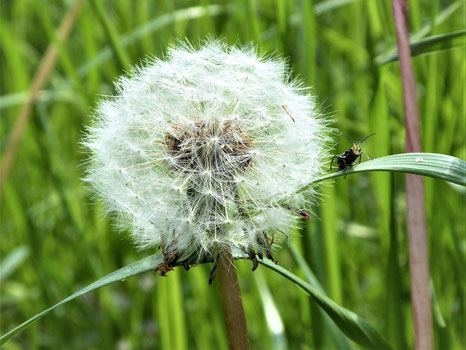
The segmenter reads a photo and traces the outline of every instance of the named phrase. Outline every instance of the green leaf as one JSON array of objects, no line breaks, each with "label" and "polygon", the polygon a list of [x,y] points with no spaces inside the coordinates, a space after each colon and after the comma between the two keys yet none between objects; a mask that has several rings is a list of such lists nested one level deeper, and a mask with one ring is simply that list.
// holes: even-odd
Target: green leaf
[{"label": "green leaf", "polygon": [[125,279],[151,270],[163,261],[163,257],[162,254],[158,253],[145,258],[120,269],[96,281],[80,290],[58,303],[36,315],[0,337],[0,346],[7,342],[7,341],[27,328],[33,323],[41,318],[56,308],[82,295],[113,283],[121,281]]},{"label": "green leaf", "polygon": [[[155,32],[176,22],[201,18],[205,16],[217,16],[230,10],[232,7],[217,5],[210,5],[206,6],[195,6],[176,10],[172,12],[161,15],[138,27],[134,30],[126,34],[121,36],[121,47],[124,48],[136,43],[144,36],[153,34]],[[105,47],[104,49],[100,50],[98,54],[83,65],[79,67],[78,71],[81,76],[85,75],[102,64],[112,58],[114,51],[109,47]]]},{"label": "green leaf", "polygon": [[8,276],[12,273],[23,263],[25,259],[29,256],[30,252],[29,248],[26,246],[20,246],[15,249],[3,259],[0,263],[0,283],[5,280],[6,280]]},{"label": "green leaf", "polygon": [[338,8],[352,3],[362,1],[360,0],[326,0],[315,4],[314,8],[314,12],[317,16],[322,14]]},{"label": "green leaf", "polygon": [[383,337],[363,319],[354,313],[338,305],[320,292],[317,288],[312,286],[290,272],[268,260],[257,259],[260,263],[274,271],[277,272],[297,285],[309,294],[317,303],[330,317],[345,335],[357,343],[365,347],[378,350],[387,349],[391,349],[391,347]]},{"label": "green leaf", "polygon": [[[456,47],[465,45],[465,41],[460,39],[466,34],[466,30],[450,33],[433,36],[417,41],[411,42],[410,46],[411,48],[411,55],[412,57],[427,53],[449,49]],[[398,54],[396,50],[395,53],[390,53],[379,56],[374,60],[380,65],[399,60],[398,59]]]},{"label": "green leaf", "polygon": [[[85,76],[95,69],[111,59],[116,52],[124,51],[127,47],[136,43],[145,36],[149,36],[155,32],[174,23],[196,19],[208,16],[217,16],[232,10],[232,6],[210,5],[205,6],[195,6],[176,10],[172,12],[161,15],[142,25],[130,32],[117,38],[117,47],[111,45],[103,48],[92,58],[77,69],[79,76]],[[70,90],[66,90],[72,81],[68,79],[52,90],[40,92],[39,100],[54,101],[56,100],[76,103],[76,99]],[[23,104],[28,95],[28,91],[27,92],[15,93],[0,96],[0,109]],[[125,61],[126,57],[120,60]]]},{"label": "green leaf", "polygon": [[370,160],[349,168],[345,171],[337,171],[321,177],[300,189],[297,193],[304,191],[319,182],[333,178],[364,172],[379,171],[385,171],[409,173],[414,174],[432,177],[465,186],[466,184],[466,162],[458,158],[442,154],[428,153],[402,153]]},{"label": "green leaf", "polygon": [[430,281],[430,285],[432,302],[432,306],[434,319],[438,326],[442,328],[446,328],[446,324],[441,311],[437,296],[435,289],[434,283],[431,277]]},{"label": "green leaf", "polygon": [[[354,313],[339,306],[325,296],[316,288],[308,284],[286,270],[266,260],[259,260],[262,264],[288,278],[309,293],[332,319],[339,328],[351,339],[360,344],[370,348],[389,349],[390,347],[383,338],[370,326],[362,319]],[[151,270],[163,261],[163,256],[159,253],[142,259],[118,270],[100,279],[80,290],[58,303],[36,315],[0,337],[0,345],[4,344],[10,339],[23,331],[36,321],[44,316],[54,309],[87,293],[108,285]],[[236,258],[244,258],[244,255],[239,254]]]},{"label": "green leaf", "polygon": [[253,274],[260,297],[265,318],[269,332],[273,340],[273,348],[278,349],[287,349],[287,343],[284,325],[275,301],[261,269],[257,269]]},{"label": "green leaf", "polygon": [[[432,32],[433,28],[437,28],[450,19],[452,15],[456,13],[462,6],[465,2],[465,0],[458,0],[453,2],[446,7],[441,11],[436,13],[431,20],[427,21],[425,25],[420,29],[416,32],[411,35],[410,39],[414,40],[418,40],[422,39],[427,35]],[[395,51],[396,49],[392,50]]]},{"label": "green leaf", "polygon": [[94,11],[102,26],[109,42],[121,67],[126,70],[130,69],[130,60],[128,56],[121,43],[121,39],[120,39],[116,29],[111,22],[107,16],[107,14],[100,0],[91,0],[91,3],[95,11]]},{"label": "green leaf", "polygon": [[[301,256],[295,246],[289,243],[288,247],[292,257],[301,269],[306,279],[310,284],[312,286],[318,290],[318,292],[327,297],[326,293],[319,281],[310,268],[303,256]],[[349,341],[345,335],[339,330],[335,324],[325,312],[321,308],[321,312],[323,315],[323,322],[325,323],[325,327],[328,328],[330,333],[337,348],[341,350],[348,350],[353,349]]]},{"label": "green leaf", "polygon": [[[405,153],[374,159],[348,169],[344,172],[338,171],[319,178],[298,191],[303,191],[319,182],[329,179],[361,172],[380,171],[404,172],[433,177],[465,186],[466,182],[465,178],[466,164],[463,160],[447,155],[427,153]],[[326,297],[320,294],[316,289],[285,270],[269,263],[260,261],[269,268],[278,269],[281,274],[293,281],[310,293],[342,330],[346,334],[355,341],[361,344],[379,344],[383,341],[387,345],[385,340],[377,333],[363,320],[356,315],[345,309],[341,308]],[[38,314],[12,330],[0,337],[0,345],[4,343],[55,308],[93,290],[138,274],[151,270],[163,261],[161,254],[155,254],[141,260],[116,271],[100,279],[70,296],[62,301]]]}]

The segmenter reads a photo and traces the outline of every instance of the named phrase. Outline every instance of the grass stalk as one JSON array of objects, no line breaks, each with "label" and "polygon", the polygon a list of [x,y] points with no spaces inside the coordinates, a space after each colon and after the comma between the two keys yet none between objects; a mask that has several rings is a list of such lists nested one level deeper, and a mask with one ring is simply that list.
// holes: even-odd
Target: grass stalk
[{"label": "grass stalk", "polygon": [[[41,89],[46,83],[56,63],[58,56],[58,48],[57,44],[52,42],[49,45],[40,63],[33,80],[29,95],[18,116],[8,141],[0,169],[0,198],[2,197],[2,193],[6,179],[8,175],[15,157],[16,153],[24,131],[29,121],[32,109]],[[60,26],[57,33],[57,40],[62,43],[66,41],[76,21],[79,11],[82,6],[84,0],[76,0],[73,6],[69,9]]]},{"label": "grass stalk", "polygon": [[122,69],[127,70],[130,68],[130,60],[127,54],[122,45],[117,31],[108,18],[103,7],[102,3],[98,0],[91,0],[91,4],[95,11],[95,13],[103,28],[105,32],[107,38]]},{"label": "grass stalk", "polygon": [[228,342],[230,350],[246,350],[250,348],[246,322],[235,266],[231,251],[226,249],[222,251],[217,272],[217,281],[223,310]]},{"label": "grass stalk", "polygon": [[[415,335],[415,349],[429,350],[433,348],[433,335],[430,290],[430,282],[425,204],[424,182],[420,176],[406,174],[407,223],[409,247],[411,286],[411,295]],[[417,99],[416,81],[412,64],[409,37],[408,19],[407,10],[407,0],[392,0],[393,13],[397,35],[397,42],[403,89],[403,97],[405,113],[406,141],[406,152],[421,152],[421,143],[419,121],[419,111]]]}]

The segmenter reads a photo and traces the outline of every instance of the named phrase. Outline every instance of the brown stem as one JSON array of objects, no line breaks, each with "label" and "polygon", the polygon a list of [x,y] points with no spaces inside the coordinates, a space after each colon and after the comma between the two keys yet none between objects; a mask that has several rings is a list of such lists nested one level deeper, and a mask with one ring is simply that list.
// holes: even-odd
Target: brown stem
[{"label": "brown stem", "polygon": [[224,316],[227,333],[228,342],[230,350],[246,350],[250,348],[246,322],[235,266],[231,251],[224,249],[221,253],[217,274],[217,280]]},{"label": "brown stem", "polygon": [[[428,350],[433,349],[433,336],[430,291],[430,283],[425,204],[424,182],[420,176],[407,174],[406,179],[407,214],[407,224],[409,244],[411,287],[411,294],[415,334],[415,349],[420,350]],[[402,80],[406,130],[406,152],[421,152],[421,143],[419,121],[419,112],[417,98],[416,82],[411,57],[406,0],[392,0],[393,12],[398,42],[398,51]]]},{"label": "brown stem", "polygon": [[[19,144],[23,133],[28,123],[33,106],[39,94],[40,90],[46,83],[51,72],[55,65],[57,59],[58,53],[57,45],[52,42],[47,49],[41,61],[33,80],[29,95],[18,116],[15,124],[9,138],[0,168],[0,199],[4,185],[12,164]],[[57,35],[57,40],[63,43],[67,38],[71,30],[75,23],[78,14],[84,0],[76,0],[73,6],[69,9],[58,30]]]}]

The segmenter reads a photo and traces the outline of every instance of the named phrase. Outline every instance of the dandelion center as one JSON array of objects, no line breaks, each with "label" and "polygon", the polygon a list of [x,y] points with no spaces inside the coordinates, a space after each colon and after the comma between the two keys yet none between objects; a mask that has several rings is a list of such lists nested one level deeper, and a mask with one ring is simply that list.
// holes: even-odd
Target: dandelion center
[{"label": "dandelion center", "polygon": [[203,176],[207,175],[219,179],[226,178],[230,178],[236,174],[241,173],[251,164],[252,160],[251,139],[247,137],[239,125],[235,125],[231,119],[224,122],[214,121],[216,122],[198,121],[188,124],[176,124],[165,134],[164,144],[170,160],[170,165],[172,169],[188,174]]}]

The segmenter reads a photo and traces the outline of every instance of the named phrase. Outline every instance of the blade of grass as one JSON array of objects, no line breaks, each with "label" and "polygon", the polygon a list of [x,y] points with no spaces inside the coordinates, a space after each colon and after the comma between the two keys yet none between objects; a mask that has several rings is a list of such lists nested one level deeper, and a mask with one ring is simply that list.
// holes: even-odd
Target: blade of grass
[{"label": "blade of grass", "polygon": [[[324,295],[316,288],[303,281],[296,276],[284,269],[267,260],[259,260],[260,263],[288,278],[309,293],[347,336],[362,345],[373,348],[382,349],[389,349],[390,347],[386,342],[381,335],[376,332],[369,324],[358,316],[350,311],[340,307]],[[94,282],[49,308],[31,318],[0,337],[0,345],[4,344],[13,337],[22,332],[32,324],[56,308],[85,294],[113,283],[125,280],[125,279],[151,270],[163,261],[163,255],[159,253],[147,257],[124,267]],[[223,268],[235,272],[225,259],[226,264]],[[241,255],[235,255],[235,258],[245,258],[245,256]],[[226,285],[227,288],[231,288],[231,285]],[[217,273],[217,278],[222,275]]]},{"label": "blade of grass", "polygon": [[342,303],[341,273],[340,262],[341,253],[340,252],[338,223],[337,200],[335,186],[323,188],[322,195],[323,199],[321,204],[320,211],[322,219],[323,239],[324,246],[325,266],[327,277],[327,286],[330,297],[337,303]]},{"label": "blade of grass", "polygon": [[[207,6],[196,6],[177,10],[157,17],[147,23],[142,25],[129,33],[121,36],[121,46],[124,48],[136,42],[145,36],[153,33],[178,21],[200,18],[204,16],[217,16],[229,10],[231,7],[216,5],[211,5]],[[92,70],[96,68],[111,58],[114,51],[109,47],[105,47],[93,58],[86,63],[79,67],[78,72],[81,75],[85,75]]]},{"label": "blade of grass", "polygon": [[[230,10],[230,6],[210,5],[205,7],[197,6],[177,10],[172,13],[162,15],[126,34],[121,36],[121,47],[125,48],[146,36],[156,31],[177,21],[187,20],[201,18],[207,16],[217,16]],[[111,47],[105,47],[94,57],[77,69],[79,77],[85,76],[112,57],[114,52]],[[68,85],[69,81],[59,85],[56,89],[48,91],[39,91],[39,99],[49,100],[57,96],[61,97],[63,94],[63,100],[71,102],[76,102],[72,95],[65,94],[64,85]],[[27,100],[27,93],[15,93],[12,94],[0,96],[0,109],[11,107],[23,103]]]},{"label": "blade of grass", "polygon": [[100,288],[116,282],[122,281],[127,278],[149,271],[162,262],[163,258],[162,254],[154,254],[122,268],[94,282],[49,308],[36,315],[0,337],[0,345],[5,344],[10,339],[24,330],[32,324],[47,314],[51,311],[64,304],[75,299],[80,296]]},{"label": "blade of grass", "polygon": [[[52,90],[43,90],[39,91],[36,101],[45,102],[66,102],[72,104],[76,106],[82,106],[79,101],[77,101],[75,96],[72,90],[68,89],[56,89]],[[0,96],[0,110],[10,108],[19,105],[23,105],[29,98],[29,94],[26,92],[19,92],[6,95]]]},{"label": "blade of grass", "polygon": [[361,1],[362,0],[325,0],[327,1],[322,1],[315,5],[314,8],[314,12],[316,15],[320,15],[324,13],[335,9],[342,6]]},{"label": "blade of grass", "polygon": [[258,7],[256,1],[252,0],[248,0],[247,3],[247,11],[249,15],[248,22],[250,23],[252,30],[252,38],[256,44],[261,42],[260,36],[261,30],[260,26],[261,28],[260,18],[257,13]]},{"label": "blade of grass", "polygon": [[300,53],[301,59],[301,71],[305,77],[308,83],[312,85],[315,78],[316,54],[315,50],[316,44],[316,22],[314,10],[314,1],[312,0],[299,2],[300,6],[300,11],[301,21],[300,25],[301,37]]},{"label": "blade of grass", "polygon": [[[326,267],[323,261],[325,261],[324,236],[322,220],[305,220],[303,229],[299,232],[302,255],[308,265],[313,267],[316,275],[322,286],[327,286],[327,278]],[[337,328],[324,312],[323,312],[316,303],[310,302],[308,309],[310,320],[309,330],[312,334],[312,346],[317,349],[328,348],[332,337],[331,331],[326,326],[325,317],[332,324],[334,328]],[[321,208],[320,203],[316,203],[309,208],[320,217]],[[299,244],[296,241],[295,245]]]},{"label": "blade of grass", "polygon": [[465,2],[465,0],[458,0],[453,2],[436,16],[433,21],[428,21],[428,23],[415,33],[411,35],[411,39],[415,40],[419,40],[427,35],[432,31],[434,27],[438,27],[444,22],[462,6]]},{"label": "blade of grass", "polygon": [[160,339],[160,347],[164,349],[183,349],[187,348],[187,338],[185,313],[183,309],[183,294],[180,279],[180,271],[175,271],[166,279],[161,279],[157,281],[156,290],[156,308],[155,313],[159,331],[158,333],[160,337],[155,337]]},{"label": "blade of grass", "polygon": [[[403,349],[407,348],[404,324],[402,294],[403,290],[399,262],[399,246],[398,237],[399,231],[396,226],[394,200],[395,195],[394,174],[389,172],[383,173],[371,173],[370,177],[377,207],[377,227],[380,253],[381,257],[387,256],[386,271],[383,291],[384,295],[384,333],[392,346],[397,349]],[[370,145],[371,157],[377,158],[392,153],[392,131],[390,127],[390,110],[386,90],[388,84],[386,80],[390,79],[388,67],[383,67],[376,70],[377,77],[374,77],[378,83],[368,116],[378,116],[374,118],[368,118],[370,129],[377,132],[377,137],[369,139]]]},{"label": "blade of grass", "polygon": [[286,336],[284,326],[280,315],[275,302],[266,281],[265,276],[264,278],[263,273],[260,269],[254,272],[254,278],[259,292],[263,310],[268,329],[273,339],[274,349],[286,350],[288,348]]},{"label": "blade of grass", "polygon": [[[465,41],[460,39],[466,35],[466,30],[461,31],[433,36],[418,41],[414,41],[410,43],[411,53],[411,57],[414,57],[420,55],[449,49],[465,45]],[[378,56],[375,60],[376,63],[380,65],[396,61],[399,59],[398,53],[390,53],[388,56]]]},{"label": "blade of grass", "polygon": [[[59,66],[63,68],[65,75],[70,78],[74,88],[73,95],[76,100],[80,99],[85,101],[84,105],[88,106],[87,96],[88,98],[87,92],[82,80],[78,75],[76,68],[73,64],[68,48],[62,44],[62,43],[57,37],[55,28],[46,7],[42,6],[38,1],[34,6],[37,7],[35,11],[39,18],[40,24],[44,29],[48,39],[55,44],[57,49]],[[80,93],[76,95],[76,91]]]},{"label": "blade of grass", "polygon": [[431,278],[430,282],[432,301],[434,318],[437,323],[438,327],[445,328],[446,324],[439,305],[437,295],[436,295],[434,283],[432,279]]},{"label": "blade of grass", "polygon": [[[23,133],[28,123],[33,106],[41,89],[47,81],[56,63],[58,55],[58,50],[55,44],[51,43],[44,55],[38,68],[33,80],[29,96],[18,116],[12,132],[9,138],[0,168],[0,199],[2,196],[3,188],[14,159]],[[74,4],[68,11],[63,20],[57,33],[57,39],[63,43],[68,37],[70,32],[74,25],[80,9],[84,0],[76,0]]]},{"label": "blade of grass", "polygon": [[91,3],[102,26],[103,27],[108,40],[122,69],[127,71],[130,67],[130,61],[126,53],[121,44],[119,36],[116,30],[112,24],[107,17],[105,13],[104,9],[100,0],[91,0]]},{"label": "blade of grass", "polygon": [[199,349],[207,349],[211,348],[218,349],[227,349],[227,341],[223,323],[222,316],[217,310],[221,307],[219,298],[212,288],[205,282],[209,277],[210,270],[208,266],[199,266],[199,268],[192,268],[187,275],[187,281],[192,290],[194,300],[196,300],[196,309],[188,315],[188,319],[193,319],[189,324],[198,326],[207,320],[211,323],[211,327],[195,327],[195,332],[193,332],[194,342],[192,346]]},{"label": "blade of grass", "polygon": [[[454,2],[437,15],[433,21],[429,21],[426,25],[417,32],[410,36],[410,41],[419,41],[427,35],[432,31],[434,27],[438,26],[448,19],[450,16],[464,4],[465,0],[459,0]],[[396,47],[392,48],[374,59],[375,63],[383,61],[385,57],[389,57],[391,55],[395,55],[397,51]]]},{"label": "blade of grass", "polygon": [[352,312],[338,305],[321,293],[317,288],[312,286],[287,270],[266,259],[258,259],[259,263],[287,278],[309,294],[330,317],[345,335],[357,343],[368,348],[381,350],[382,349],[391,349],[391,347],[381,335],[364,320],[360,317]]},{"label": "blade of grass", "polygon": [[172,328],[173,339],[173,348],[178,349],[187,349],[187,333],[184,314],[183,301],[183,291],[182,284],[180,278],[179,273],[175,273],[170,277],[170,282],[168,286],[168,298],[164,299],[166,302],[168,299],[169,306],[169,310],[171,314],[172,322],[171,324]]},{"label": "blade of grass", "polygon": [[412,40],[419,40],[431,33],[434,28],[439,26],[443,23],[452,15],[465,3],[465,0],[458,0],[453,2],[442,11],[436,16],[435,16],[433,21],[428,21],[425,26],[424,26],[419,30],[415,33],[410,36]]},{"label": "blade of grass", "polygon": [[[388,261],[386,273],[387,285],[386,302],[386,326],[388,339],[395,348],[400,349],[408,348],[405,332],[405,320],[403,316],[403,289],[402,282],[400,278],[402,274],[399,261],[399,236],[395,216],[395,199],[392,195],[390,202],[390,229],[389,233],[390,237],[390,243]],[[392,175],[391,182],[393,188],[395,185],[395,180]]]},{"label": "blade of grass", "polygon": [[[357,173],[377,171],[381,171],[400,172],[408,174],[414,174],[432,177],[461,185],[466,186],[466,162],[458,158],[442,154],[428,153],[402,153],[370,160],[352,167],[344,171],[338,171],[319,177],[296,191],[291,195],[303,192],[323,181],[330,179]],[[283,197],[278,203],[283,203],[289,197]]]},{"label": "blade of grass", "polygon": [[[424,183],[422,177],[406,174],[406,181],[407,221],[411,285],[411,299],[413,310],[413,317],[415,333],[415,349],[429,350],[434,348],[430,291],[430,280],[427,237],[427,225],[426,220]],[[400,65],[403,90],[403,100],[405,113],[406,147],[406,152],[422,152],[420,133],[418,99],[414,70],[412,65],[409,38],[408,15],[408,5],[407,0],[392,0],[393,15],[397,36],[397,43]]]},{"label": "blade of grass", "polygon": [[29,247],[25,246],[21,246],[16,248],[3,259],[0,263],[0,283],[7,279],[7,277],[17,269],[29,255],[30,253]]},{"label": "blade of grass", "polygon": [[[296,262],[303,272],[309,284],[316,288],[321,294],[327,296],[325,291],[305,260],[299,253],[295,246],[289,243],[288,247],[291,254],[293,258]],[[323,316],[323,320],[325,324],[325,328],[328,328],[334,342],[338,349],[343,350],[351,350],[352,348],[351,344],[347,339],[331,320],[327,314],[322,310],[320,310]]]},{"label": "blade of grass", "polygon": [[346,172],[342,171],[338,171],[321,177],[297,191],[297,193],[304,191],[310,187],[322,181],[338,177],[350,175],[358,173],[376,171],[383,171],[398,172],[421,175],[439,179],[461,185],[466,186],[466,162],[458,158],[446,155],[431,153],[402,153],[370,160],[348,169]]},{"label": "blade of grass", "polygon": [[156,303],[157,307],[156,312],[157,317],[156,319],[161,321],[159,327],[159,333],[158,331],[159,338],[160,348],[165,349],[173,349],[175,340],[173,328],[174,322],[170,308],[170,301],[171,297],[170,292],[170,281],[160,281],[156,289]]}]

